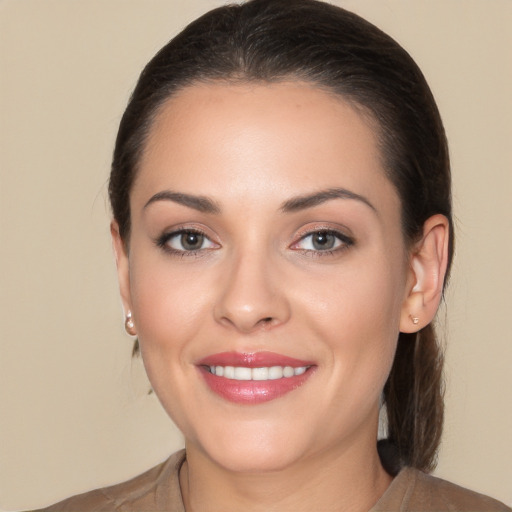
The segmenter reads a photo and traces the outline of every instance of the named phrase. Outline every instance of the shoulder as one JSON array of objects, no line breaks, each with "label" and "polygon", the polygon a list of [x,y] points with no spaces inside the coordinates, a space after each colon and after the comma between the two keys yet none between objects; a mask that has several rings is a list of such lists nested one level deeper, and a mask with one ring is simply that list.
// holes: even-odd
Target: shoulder
[{"label": "shoulder", "polygon": [[409,469],[415,477],[415,483],[413,491],[411,494],[411,506],[418,505],[422,503],[430,503],[435,507],[445,507],[444,510],[463,511],[504,511],[511,511],[511,509],[504,504],[494,499],[484,495],[467,489],[442,479],[431,476],[417,470]]},{"label": "shoulder", "polygon": [[469,490],[439,478],[433,477],[413,468],[404,468],[396,477],[384,495],[374,508],[374,512],[387,510],[427,512],[440,511],[465,512],[512,512],[512,510],[504,504],[492,498]]},{"label": "shoulder", "polygon": [[38,512],[108,512],[117,511],[121,512],[136,511],[141,512],[146,510],[157,511],[172,511],[179,512],[183,511],[183,507],[179,485],[179,469],[185,459],[185,453],[182,449],[171,456],[167,460],[142,474],[132,479],[122,483],[77,495],[43,509]]}]

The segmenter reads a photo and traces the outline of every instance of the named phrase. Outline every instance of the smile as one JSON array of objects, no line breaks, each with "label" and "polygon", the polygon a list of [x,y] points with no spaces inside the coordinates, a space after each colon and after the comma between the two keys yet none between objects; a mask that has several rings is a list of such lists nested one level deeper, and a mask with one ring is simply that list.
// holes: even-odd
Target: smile
[{"label": "smile", "polygon": [[239,366],[215,366],[213,365],[208,367],[211,374],[228,379],[231,379],[241,381],[261,381],[282,379],[304,374],[308,368],[308,366],[301,366],[295,368],[291,366],[277,366],[254,368]]},{"label": "smile", "polygon": [[303,385],[315,371],[316,365],[309,361],[305,361],[278,354],[266,352],[246,353],[227,352],[209,356],[200,361],[197,367],[209,389],[222,398],[232,403],[253,405],[273,400],[291,392]]}]

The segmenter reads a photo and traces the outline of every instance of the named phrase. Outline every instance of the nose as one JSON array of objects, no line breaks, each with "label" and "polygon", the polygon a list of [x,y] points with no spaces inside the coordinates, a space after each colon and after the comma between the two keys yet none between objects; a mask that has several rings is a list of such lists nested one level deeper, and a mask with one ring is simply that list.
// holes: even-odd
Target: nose
[{"label": "nose", "polygon": [[290,305],[286,295],[286,285],[284,280],[280,279],[279,270],[263,255],[254,253],[239,255],[234,262],[230,262],[227,272],[223,276],[218,299],[214,309],[215,320],[223,325],[235,329],[244,334],[252,333],[267,328],[271,328],[286,323],[290,316]]}]

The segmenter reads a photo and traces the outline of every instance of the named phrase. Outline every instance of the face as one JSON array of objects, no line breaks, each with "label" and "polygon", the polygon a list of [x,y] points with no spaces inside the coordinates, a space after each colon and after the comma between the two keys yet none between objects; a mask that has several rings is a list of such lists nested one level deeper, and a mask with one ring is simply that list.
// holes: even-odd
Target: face
[{"label": "face", "polygon": [[401,230],[399,197],[383,171],[374,131],[366,119],[342,99],[307,84],[285,83],[268,85],[236,85],[216,84],[189,86],[166,102],[153,125],[131,195],[131,231],[128,256],[115,236],[121,289],[125,307],[132,311],[144,362],[155,393],[185,436],[189,450],[195,450],[227,469],[242,471],[274,470],[326,454],[355,454],[375,448],[380,395],[392,365],[403,307],[410,288],[410,268]]}]

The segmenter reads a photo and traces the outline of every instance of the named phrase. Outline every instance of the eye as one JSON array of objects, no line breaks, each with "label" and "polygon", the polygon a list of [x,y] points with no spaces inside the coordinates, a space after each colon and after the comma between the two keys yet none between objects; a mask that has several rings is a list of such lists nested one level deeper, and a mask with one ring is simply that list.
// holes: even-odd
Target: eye
[{"label": "eye", "polygon": [[164,234],[161,238],[157,240],[157,245],[171,252],[178,253],[191,253],[203,250],[218,248],[218,245],[212,241],[202,232],[188,229],[188,230],[183,229],[175,232]]},{"label": "eye", "polygon": [[353,244],[353,240],[349,237],[339,232],[331,230],[318,230],[304,236],[292,246],[293,249],[297,249],[305,251],[326,252],[331,252],[345,248]]}]

